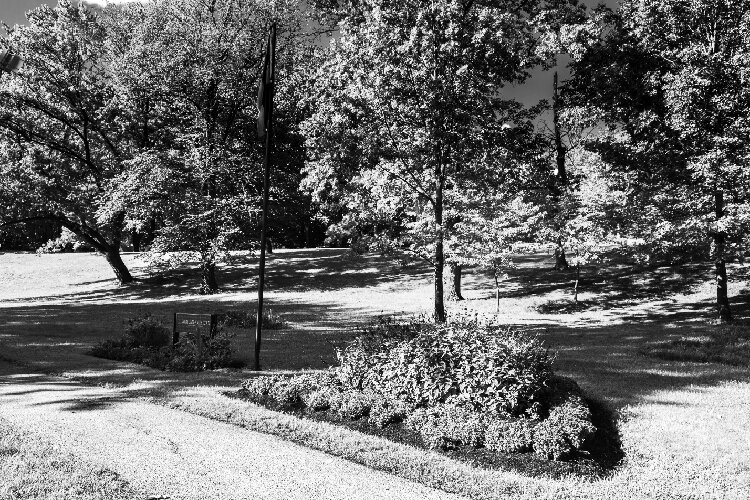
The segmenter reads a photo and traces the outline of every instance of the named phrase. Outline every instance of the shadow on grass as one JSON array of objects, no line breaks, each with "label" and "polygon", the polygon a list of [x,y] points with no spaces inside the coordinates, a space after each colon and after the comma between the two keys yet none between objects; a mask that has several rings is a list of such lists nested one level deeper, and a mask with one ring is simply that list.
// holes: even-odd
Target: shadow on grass
[{"label": "shadow on grass", "polygon": [[[25,305],[2,308],[0,320],[0,341],[29,363],[14,368],[16,376],[31,370],[72,373],[90,383],[128,386],[136,378],[147,384],[145,389],[119,391],[117,396],[125,399],[192,386],[236,386],[254,373],[244,369],[182,374],[158,371],[127,364],[92,359],[82,354],[96,342],[121,335],[125,319],[148,311],[168,321],[174,311],[206,313],[219,309],[254,308],[254,304],[228,301],[217,302],[214,297],[182,297],[198,284],[190,269],[173,270],[135,285],[96,293],[73,294],[62,297],[72,303]],[[714,327],[707,324],[713,314],[710,301],[659,304],[658,308],[616,311],[623,324],[605,326],[592,322],[551,328],[545,325],[525,325],[520,328],[536,330],[557,355],[555,371],[576,380],[592,399],[592,409],[599,431],[587,451],[602,468],[611,469],[623,458],[616,422],[618,411],[663,391],[719,385],[728,381],[750,381],[750,371],[742,367],[659,360],[640,355],[642,346],[704,335]],[[264,333],[262,359],[264,370],[291,371],[326,368],[336,362],[335,349],[354,336],[354,326],[373,316],[367,305],[344,307],[336,302],[319,300],[320,295],[312,295],[289,303],[272,302],[268,305],[296,327]],[[376,286],[387,282],[398,288],[426,278],[426,270],[411,271],[370,258],[352,262],[345,261],[341,250],[297,251],[276,255],[276,267],[269,272],[271,290],[318,291]],[[685,292],[707,276],[703,266],[672,268],[660,268],[646,272],[620,267],[605,271],[581,286],[602,292],[602,308],[616,309],[627,303]],[[570,286],[564,273],[540,273],[531,260],[509,282],[530,287],[523,295],[542,293],[550,287]],[[250,291],[254,282],[247,278],[249,263],[240,261],[226,267],[230,291]],[[253,330],[239,328],[232,345],[248,363],[252,358]],[[732,299],[733,314],[739,318],[747,318],[750,311],[750,293]],[[81,410],[100,410],[119,400],[97,402],[83,401]],[[650,399],[653,404],[673,404],[659,399]]]},{"label": "shadow on grass", "polygon": [[[318,249],[282,250],[267,256],[265,289],[269,291],[282,290],[289,292],[329,291],[376,286],[389,283],[397,283],[400,288],[421,281],[431,274],[425,265],[412,265],[405,267],[392,258],[369,255],[352,257],[347,249],[316,248]],[[21,299],[25,302],[32,300],[71,300],[82,302],[113,300],[159,300],[198,294],[201,283],[200,265],[196,262],[189,262],[174,268],[155,266],[146,276],[139,276],[131,283],[117,287],[110,278],[95,281],[79,282],[77,286],[102,285],[112,285],[101,289],[79,293],[57,294]],[[235,255],[217,266],[218,293],[254,293],[257,289],[258,258],[251,255]]]}]

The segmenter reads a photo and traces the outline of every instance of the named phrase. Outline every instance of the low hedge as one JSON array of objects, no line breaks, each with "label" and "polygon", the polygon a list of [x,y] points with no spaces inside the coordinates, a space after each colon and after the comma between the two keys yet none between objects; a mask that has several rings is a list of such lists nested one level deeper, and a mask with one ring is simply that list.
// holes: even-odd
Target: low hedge
[{"label": "low hedge", "polygon": [[[119,339],[103,341],[91,348],[89,354],[97,357],[141,364],[162,370],[187,372],[229,367],[236,368],[243,366],[242,362],[233,358],[230,346],[230,337],[226,332],[220,331],[212,338],[197,339],[191,335],[183,335],[180,341],[172,347],[172,331],[159,320],[149,314],[126,320],[125,334]],[[198,342],[202,342],[201,349],[198,348]]]}]

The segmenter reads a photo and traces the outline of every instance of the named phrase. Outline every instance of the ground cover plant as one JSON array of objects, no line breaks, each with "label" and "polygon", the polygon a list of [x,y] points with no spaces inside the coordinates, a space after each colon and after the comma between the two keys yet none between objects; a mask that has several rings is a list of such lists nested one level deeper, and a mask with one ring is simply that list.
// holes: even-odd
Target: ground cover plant
[{"label": "ground cover plant", "polygon": [[236,368],[243,366],[242,362],[233,358],[230,346],[230,334],[220,327],[212,338],[202,336],[198,338],[193,334],[181,334],[178,342],[172,346],[172,332],[162,321],[148,313],[142,316],[131,318],[126,321],[125,333],[121,338],[113,340],[104,340],[93,347],[88,353],[97,357],[141,364],[162,370],[173,371],[198,371],[229,367]]},{"label": "ground cover plant", "polygon": [[738,366],[750,366],[750,325],[724,325],[719,328],[709,330],[706,335],[695,337],[683,337],[679,339],[659,342],[643,346],[639,351],[643,354],[665,360],[684,361],[691,361],[705,363],[712,362]]},{"label": "ground cover plant", "polygon": [[[401,323],[386,318],[368,327],[339,353],[339,366],[318,373],[290,376],[281,375],[254,377],[245,382],[237,396],[272,409],[296,413],[307,418],[332,422],[397,441],[444,452],[487,468],[511,466],[544,475],[558,475],[568,473],[598,474],[604,471],[583,449],[597,432],[591,410],[578,385],[571,379],[555,376],[552,370],[552,356],[538,339],[522,332],[463,318],[456,322],[437,324],[416,321]],[[544,463],[548,461],[571,460],[566,464]]]}]

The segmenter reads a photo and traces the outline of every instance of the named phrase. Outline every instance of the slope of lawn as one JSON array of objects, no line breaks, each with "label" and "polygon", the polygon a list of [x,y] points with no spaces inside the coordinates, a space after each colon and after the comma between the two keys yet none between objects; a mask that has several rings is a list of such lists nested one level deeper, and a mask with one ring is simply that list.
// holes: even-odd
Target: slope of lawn
[{"label": "slope of lawn", "polygon": [[79,458],[56,449],[38,437],[17,430],[7,421],[0,419],[0,499],[48,500],[56,499],[77,500],[121,500],[146,497],[134,490],[114,472],[90,465]]},{"label": "slope of lawn", "polygon": [[[683,339],[703,338],[714,331],[711,303],[715,292],[709,265],[640,269],[624,264],[585,268],[580,291],[581,307],[568,307],[572,297],[572,273],[550,271],[551,254],[520,255],[519,265],[501,285],[499,309],[492,280],[477,272],[468,272],[464,281],[466,301],[449,303],[449,311],[478,311],[538,333],[556,354],[555,371],[576,380],[587,394],[603,401],[617,415],[624,461],[608,478],[596,480],[536,478],[516,472],[480,470],[428,453],[400,462],[394,473],[416,463],[428,468],[440,462],[442,473],[460,474],[467,492],[480,499],[504,492],[511,498],[750,498],[750,443],[746,431],[750,426],[750,367],[660,359],[642,354],[646,346]],[[201,374],[165,373],[88,357],[83,354],[96,342],[121,335],[124,320],[146,311],[170,319],[172,312],[203,312],[254,307],[256,261],[239,253],[218,271],[222,293],[209,297],[197,295],[199,272],[191,267],[150,272],[132,254],[125,257],[141,281],[129,287],[117,287],[102,257],[88,254],[58,255],[0,254],[0,345],[6,355],[35,367],[103,383],[149,385],[162,391],[163,403],[273,433],[388,471],[388,457],[411,456],[418,451],[382,440],[303,421],[222,396],[220,391],[238,387],[249,371],[224,371]],[[284,318],[285,329],[265,332],[262,363],[266,372],[289,372],[325,368],[336,363],[335,350],[355,334],[354,327],[379,315],[428,313],[432,297],[429,268],[404,266],[376,256],[352,257],[343,249],[277,251],[269,262],[268,305]],[[729,266],[730,292],[734,315],[741,321],[749,316],[748,266]],[[250,362],[252,331],[239,329],[233,347]]]}]

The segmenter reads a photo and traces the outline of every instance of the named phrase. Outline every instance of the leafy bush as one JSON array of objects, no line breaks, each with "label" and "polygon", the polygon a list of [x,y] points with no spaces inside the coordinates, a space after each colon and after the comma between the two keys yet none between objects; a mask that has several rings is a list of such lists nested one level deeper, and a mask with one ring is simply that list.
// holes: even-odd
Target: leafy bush
[{"label": "leafy bush", "polygon": [[342,418],[352,420],[356,420],[369,415],[370,410],[373,403],[373,395],[365,392],[353,390],[349,390],[341,393],[339,398],[332,405]]},{"label": "leafy bush", "polygon": [[370,411],[369,418],[369,423],[377,428],[383,428],[391,424],[403,421],[409,413],[409,406],[403,402],[380,396],[374,398]]},{"label": "leafy bush", "polygon": [[[243,382],[243,396],[252,401],[259,404],[270,405],[280,409],[287,410],[297,409],[303,406],[311,406],[306,402],[310,401],[320,411],[323,406],[330,407],[328,400],[332,399],[337,392],[335,378],[330,374],[323,373],[319,374],[307,374],[288,377],[279,375],[272,376],[254,377]],[[321,401],[327,394],[328,399],[325,403]],[[312,398],[316,393],[320,393]]]},{"label": "leafy bush", "polygon": [[486,428],[485,433],[485,446],[491,450],[506,453],[514,453],[523,452],[531,450],[533,444],[534,428],[538,422],[527,419],[514,419],[512,420],[496,420],[489,423]]},{"label": "leafy bush", "polygon": [[251,401],[258,404],[265,404],[269,401],[271,391],[279,380],[279,377],[261,376],[245,380],[242,384],[242,388],[244,392],[244,396]]},{"label": "leafy bush", "polygon": [[424,442],[429,448],[438,449],[452,449],[459,445],[478,447],[482,446],[484,442],[485,417],[471,410],[450,404],[441,404],[434,407],[417,409],[406,419],[406,425],[413,430],[419,432]]},{"label": "leafy bush", "polygon": [[172,332],[162,321],[156,318],[149,313],[139,317],[126,319],[125,338],[130,339],[133,346],[146,347],[158,347],[169,346],[172,340]]},{"label": "leafy bush", "polygon": [[61,234],[58,238],[49,240],[35,251],[40,254],[53,253],[84,252],[90,251],[94,251],[94,248],[87,243],[81,240],[80,238],[67,228],[62,228]]},{"label": "leafy bush", "polygon": [[340,405],[341,392],[337,389],[332,387],[323,387],[306,394],[302,399],[305,407],[313,411],[324,411],[332,408],[335,409]]},{"label": "leafy bush", "polygon": [[[229,328],[233,327],[242,328],[254,328],[257,323],[257,312],[249,310],[229,310],[223,312],[217,313],[217,322],[219,326]],[[272,309],[264,308],[263,315],[263,328],[274,330],[281,329],[285,326],[281,316],[274,313]]]},{"label": "leafy bush", "polygon": [[[163,370],[174,371],[197,371],[227,367],[240,367],[243,363],[232,358],[230,346],[230,335],[225,332],[220,332],[212,338],[197,339],[195,335],[184,335],[175,346],[171,345],[171,330],[160,321],[149,314],[140,317],[127,319],[124,337],[116,340],[108,340],[95,345],[89,352],[92,356],[136,363]],[[201,341],[201,350],[197,347]]]},{"label": "leafy bush", "polygon": [[555,377],[549,388],[550,400],[549,415],[534,428],[533,439],[533,447],[535,452],[547,458],[558,460],[567,456],[581,448],[587,439],[595,433],[596,429],[591,420],[591,412],[578,386],[574,381],[560,377]]},{"label": "leafy bush", "polygon": [[337,371],[343,384],[355,389],[369,389],[416,406],[433,406],[442,402],[452,395],[461,394],[475,411],[515,417],[534,409],[540,392],[551,375],[551,358],[537,339],[512,330],[471,323],[441,325],[412,323],[404,325],[382,323],[367,331],[339,353],[340,366]]}]

